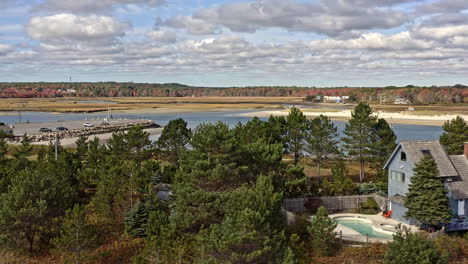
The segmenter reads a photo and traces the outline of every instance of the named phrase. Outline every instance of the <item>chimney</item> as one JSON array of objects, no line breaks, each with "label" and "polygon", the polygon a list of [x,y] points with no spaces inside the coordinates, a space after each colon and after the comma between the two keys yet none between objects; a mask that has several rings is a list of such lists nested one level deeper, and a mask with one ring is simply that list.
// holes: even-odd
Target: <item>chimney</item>
[{"label": "chimney", "polygon": [[468,142],[465,142],[464,145],[464,154],[467,159],[468,159]]}]

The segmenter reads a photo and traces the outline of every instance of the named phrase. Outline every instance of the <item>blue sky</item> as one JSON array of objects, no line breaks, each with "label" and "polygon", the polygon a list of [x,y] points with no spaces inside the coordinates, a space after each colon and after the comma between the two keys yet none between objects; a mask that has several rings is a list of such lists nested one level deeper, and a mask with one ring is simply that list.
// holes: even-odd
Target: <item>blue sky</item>
[{"label": "blue sky", "polygon": [[71,75],[74,81],[97,81],[174,82],[203,86],[288,85],[306,86],[353,86],[420,85],[451,85],[459,83],[468,84],[468,0],[433,0],[429,1],[389,0],[194,0],[1,0],[0,6],[0,81],[7,82],[40,81],[67,81]]}]

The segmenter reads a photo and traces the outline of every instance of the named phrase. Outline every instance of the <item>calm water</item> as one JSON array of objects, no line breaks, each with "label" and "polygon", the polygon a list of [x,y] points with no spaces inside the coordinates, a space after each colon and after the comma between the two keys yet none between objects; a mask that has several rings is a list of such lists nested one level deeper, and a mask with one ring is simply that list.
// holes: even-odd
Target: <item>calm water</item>
[{"label": "calm water", "polygon": [[335,219],[338,224],[345,226],[354,230],[358,232],[363,235],[366,235],[370,237],[378,238],[391,239],[392,235],[385,234],[377,231],[373,230],[370,224],[364,223],[358,220],[345,220]]},{"label": "calm water", "polygon": [[[251,111],[230,111],[228,112],[206,112],[184,113],[139,114],[117,113],[113,114],[114,118],[145,119],[149,119],[161,125],[166,125],[171,119],[182,118],[187,122],[189,127],[193,128],[202,123],[208,123],[220,121],[224,122],[231,126],[235,126],[238,122],[245,123],[252,118],[233,116],[240,113],[253,112]],[[398,141],[407,140],[437,140],[442,132],[442,128],[438,126],[408,125],[403,124],[393,124],[393,129],[396,135]],[[106,113],[69,113],[59,114],[43,112],[24,112],[22,115],[22,122],[52,122],[60,120],[80,120],[96,118],[102,118],[106,117]],[[0,113],[0,121],[9,124],[18,122],[19,118],[14,111],[8,114]],[[344,129],[346,122],[340,121],[335,121],[339,131],[340,135]]]}]

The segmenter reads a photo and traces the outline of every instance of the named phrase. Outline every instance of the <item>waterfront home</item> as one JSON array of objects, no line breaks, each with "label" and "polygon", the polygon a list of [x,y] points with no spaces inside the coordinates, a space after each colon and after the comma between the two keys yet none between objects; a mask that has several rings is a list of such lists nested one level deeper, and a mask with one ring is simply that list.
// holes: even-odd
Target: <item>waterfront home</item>
[{"label": "waterfront home", "polygon": [[447,231],[468,230],[468,143],[464,143],[464,154],[460,155],[448,155],[443,146],[437,141],[402,141],[396,148],[383,168],[388,170],[388,192],[389,208],[392,212],[391,218],[407,224],[416,224],[415,219],[405,219],[404,214],[408,210],[404,205],[405,200],[412,177],[414,173],[413,170],[418,162],[426,155],[431,155],[436,162],[440,174],[439,176],[443,182],[448,191],[449,201],[449,205],[453,213],[453,220],[446,227]]}]

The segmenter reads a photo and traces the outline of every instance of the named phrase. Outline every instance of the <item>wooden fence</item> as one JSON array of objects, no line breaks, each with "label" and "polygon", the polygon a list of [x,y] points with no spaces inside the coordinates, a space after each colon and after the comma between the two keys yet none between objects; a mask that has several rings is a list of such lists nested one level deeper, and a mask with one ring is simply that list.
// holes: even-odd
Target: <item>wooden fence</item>
[{"label": "wooden fence", "polygon": [[[322,201],[322,205],[330,211],[342,210],[353,209],[358,209],[361,203],[366,202],[367,198],[372,197],[377,203],[379,207],[386,204],[386,198],[376,194],[369,195],[351,195],[335,196],[315,197],[311,197],[310,198],[319,199]],[[304,212],[308,210],[304,205],[307,201],[310,197],[305,197],[303,198],[291,198],[283,200],[283,207],[286,211],[295,213],[300,212]]]}]

